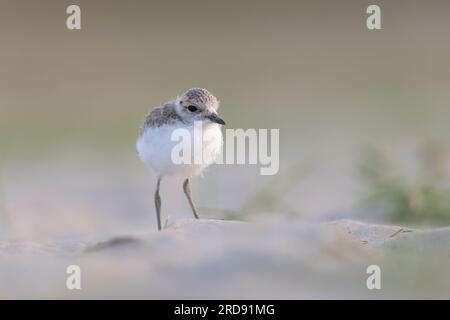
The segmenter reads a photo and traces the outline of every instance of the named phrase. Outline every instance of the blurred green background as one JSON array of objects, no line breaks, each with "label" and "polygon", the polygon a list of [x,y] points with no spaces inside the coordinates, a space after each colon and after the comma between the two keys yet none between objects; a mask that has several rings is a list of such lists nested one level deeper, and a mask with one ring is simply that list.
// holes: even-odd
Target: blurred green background
[{"label": "blurred green background", "polygon": [[[74,1],[11,1],[1,0],[0,17],[0,211],[2,230],[11,230],[18,235],[61,234],[133,228],[154,229],[153,195],[154,178],[137,158],[134,145],[140,123],[148,110],[192,87],[206,87],[222,101],[220,112],[230,128],[280,128],[280,174],[273,177],[260,176],[258,166],[214,166],[201,178],[194,180],[193,192],[204,216],[245,219],[273,214],[296,214],[311,218],[357,216],[361,219],[446,225],[450,222],[448,171],[450,78],[449,1],[377,1],[382,11],[382,31],[369,31],[366,27],[366,8],[372,1],[82,1],[75,1],[82,9],[82,31],[66,30],[66,7]],[[163,186],[164,215],[190,217],[178,183],[167,181]]]}]

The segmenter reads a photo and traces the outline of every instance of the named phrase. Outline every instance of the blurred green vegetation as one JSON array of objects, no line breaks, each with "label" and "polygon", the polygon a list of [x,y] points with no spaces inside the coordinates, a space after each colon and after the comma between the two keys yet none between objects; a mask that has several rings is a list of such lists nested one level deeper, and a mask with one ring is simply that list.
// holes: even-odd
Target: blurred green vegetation
[{"label": "blurred green vegetation", "polygon": [[405,173],[400,173],[402,168],[408,167],[403,163],[396,163],[388,158],[384,153],[377,149],[371,147],[366,149],[359,167],[359,174],[369,190],[362,201],[362,206],[366,209],[376,210],[382,212],[382,217],[388,221],[424,225],[450,225],[450,187],[446,182],[448,177],[447,166],[449,161],[446,149],[443,144],[432,142],[419,149],[416,159],[410,159],[418,164],[417,175],[413,180]]}]

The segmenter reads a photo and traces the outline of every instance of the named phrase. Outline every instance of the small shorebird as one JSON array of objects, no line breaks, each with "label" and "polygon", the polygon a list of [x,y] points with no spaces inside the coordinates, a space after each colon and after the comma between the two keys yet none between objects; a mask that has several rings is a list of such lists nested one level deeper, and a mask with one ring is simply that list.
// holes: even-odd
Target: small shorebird
[{"label": "small shorebird", "polygon": [[[136,146],[140,159],[156,173],[157,177],[156,191],[154,197],[157,218],[158,230],[161,230],[161,198],[159,194],[160,184],[163,177],[170,176],[183,177],[183,189],[195,218],[199,218],[197,211],[191,197],[189,182],[190,177],[200,174],[208,166],[215,161],[222,149],[223,140],[220,125],[226,124],[217,114],[219,103],[215,96],[205,89],[199,88],[192,88],[174,100],[167,102],[148,113],[141,127]],[[187,144],[188,149],[193,145],[192,158],[201,154],[201,161],[193,161],[179,164],[174,162],[172,158],[172,150],[177,145],[177,141],[173,141],[172,134],[176,129],[186,129],[191,139]],[[194,131],[199,123],[202,130],[200,143],[193,140],[197,138]]]}]

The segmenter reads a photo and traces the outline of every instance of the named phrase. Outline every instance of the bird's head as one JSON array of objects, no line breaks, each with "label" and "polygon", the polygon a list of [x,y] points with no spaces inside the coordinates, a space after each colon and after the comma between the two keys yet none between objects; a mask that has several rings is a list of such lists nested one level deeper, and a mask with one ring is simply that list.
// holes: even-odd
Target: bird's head
[{"label": "bird's head", "polygon": [[178,113],[185,122],[189,123],[193,123],[196,121],[201,121],[207,123],[214,123],[222,125],[226,123],[218,115],[217,110],[219,107],[219,100],[207,90],[202,88],[192,88],[187,91],[176,100],[176,108]]}]

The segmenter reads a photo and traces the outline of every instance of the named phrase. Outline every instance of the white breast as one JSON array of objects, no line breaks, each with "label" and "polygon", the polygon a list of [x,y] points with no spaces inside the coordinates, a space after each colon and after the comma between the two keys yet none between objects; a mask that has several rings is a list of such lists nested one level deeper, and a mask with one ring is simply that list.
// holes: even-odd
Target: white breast
[{"label": "white breast", "polygon": [[[191,177],[200,173],[208,166],[214,162],[222,151],[222,133],[219,125],[210,123],[203,126],[202,135],[198,134],[194,135],[194,126],[187,127],[168,125],[155,128],[147,128],[137,141],[136,147],[140,158],[145,163],[155,172],[158,177],[167,176]],[[175,164],[172,160],[172,151],[175,146],[180,147],[180,141],[171,141],[173,131],[181,128],[187,129],[192,140],[183,140],[184,144],[189,144],[192,148],[191,159],[190,164]],[[203,154],[203,157],[197,157],[197,162],[194,163],[194,154]]]}]

